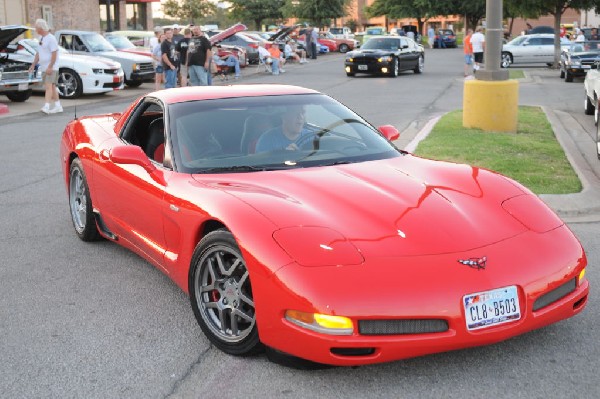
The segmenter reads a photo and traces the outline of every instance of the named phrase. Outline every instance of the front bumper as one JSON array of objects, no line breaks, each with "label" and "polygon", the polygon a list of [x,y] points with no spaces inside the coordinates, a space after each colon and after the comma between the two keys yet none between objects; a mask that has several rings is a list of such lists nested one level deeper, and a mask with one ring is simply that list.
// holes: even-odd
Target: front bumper
[{"label": "front bumper", "polygon": [[362,62],[351,62],[345,61],[345,68],[346,72],[354,74],[358,73],[375,74],[388,74],[393,66],[392,62],[384,61],[379,61],[375,59]]},{"label": "front bumper", "polygon": [[[259,278],[253,281],[260,337],[264,344],[283,352],[319,363],[350,366],[385,362],[499,342],[576,315],[584,309],[587,303],[589,288],[587,279],[577,280],[587,261],[580,245],[564,225],[546,234],[526,233],[474,252],[484,252],[495,263],[484,270],[476,270],[459,264],[456,260],[474,256],[473,252],[457,254],[392,259],[382,258],[355,266],[307,267],[291,264],[280,269],[274,278],[263,281]],[[466,325],[463,303],[463,296],[512,285],[517,287],[521,314],[520,319],[476,330],[469,330]],[[283,313],[289,309],[350,317],[355,325],[352,335],[328,335],[303,328],[286,320]],[[446,320],[448,328],[441,332],[369,335],[359,333],[359,322],[364,321]],[[574,279],[576,283],[567,294],[552,298],[551,294],[559,290]],[[265,298],[257,295],[269,288]],[[535,252],[526,248],[539,248]],[[551,299],[539,306],[547,297]]]},{"label": "front bumper", "polygon": [[134,81],[149,82],[153,82],[155,79],[155,74],[154,70],[150,70],[152,71],[140,71],[132,72],[130,76],[129,80]]}]

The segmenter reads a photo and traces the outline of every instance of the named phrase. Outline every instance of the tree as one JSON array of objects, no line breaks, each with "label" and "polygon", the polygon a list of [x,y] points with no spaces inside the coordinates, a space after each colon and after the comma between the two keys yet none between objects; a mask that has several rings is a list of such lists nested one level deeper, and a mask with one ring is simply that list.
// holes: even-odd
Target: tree
[{"label": "tree", "polygon": [[287,0],[283,10],[285,17],[294,17],[303,20],[308,20],[314,23],[312,24],[319,27],[329,24],[330,20],[343,17],[347,14],[347,8],[349,7],[351,0]]},{"label": "tree", "polygon": [[162,5],[162,10],[165,15],[179,19],[181,21],[188,21],[192,23],[206,16],[214,14],[217,6],[208,0],[167,0]]},{"label": "tree", "polygon": [[253,21],[255,29],[259,30],[261,28],[263,21],[268,20],[272,22],[276,22],[283,19],[283,14],[282,9],[285,4],[286,0],[229,0],[230,5],[229,9],[232,18],[241,21]]}]

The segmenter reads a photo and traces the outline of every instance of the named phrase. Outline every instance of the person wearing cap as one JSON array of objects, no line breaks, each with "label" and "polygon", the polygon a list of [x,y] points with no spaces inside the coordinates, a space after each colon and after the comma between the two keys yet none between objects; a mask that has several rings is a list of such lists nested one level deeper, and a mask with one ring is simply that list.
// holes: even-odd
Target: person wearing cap
[{"label": "person wearing cap", "polygon": [[180,33],[181,29],[181,28],[178,24],[174,24],[173,27],[173,42],[176,44],[178,44],[180,40],[184,39],[184,35]]},{"label": "person wearing cap", "polygon": [[199,26],[194,26],[192,32],[192,37],[189,44],[187,54],[187,62],[190,84],[193,86],[208,86],[208,79],[210,60],[212,56],[210,41],[206,37]]}]

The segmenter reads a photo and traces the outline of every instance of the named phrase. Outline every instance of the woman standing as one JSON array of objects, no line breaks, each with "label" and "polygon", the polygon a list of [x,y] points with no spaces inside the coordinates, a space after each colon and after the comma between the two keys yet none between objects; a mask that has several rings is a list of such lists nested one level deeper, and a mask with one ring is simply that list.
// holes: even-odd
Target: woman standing
[{"label": "woman standing", "polygon": [[164,81],[164,72],[162,62],[162,58],[161,45],[165,37],[164,33],[161,33],[158,37],[158,41],[152,49],[152,56],[154,60],[155,68],[155,90],[160,90]]}]

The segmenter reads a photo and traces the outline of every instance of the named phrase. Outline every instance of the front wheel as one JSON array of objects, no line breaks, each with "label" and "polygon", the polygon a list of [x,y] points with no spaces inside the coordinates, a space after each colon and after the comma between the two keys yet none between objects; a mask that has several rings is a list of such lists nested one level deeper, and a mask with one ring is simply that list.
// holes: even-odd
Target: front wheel
[{"label": "front wheel", "polygon": [[391,69],[389,73],[390,76],[395,78],[398,76],[399,72],[398,60],[397,58],[393,58]]},{"label": "front wheel", "polygon": [[560,78],[563,79],[565,78],[565,72],[561,67],[560,72]]},{"label": "front wheel", "polygon": [[586,92],[585,94],[584,107],[584,112],[586,115],[590,115],[594,114],[595,107],[592,101],[591,102],[589,97]]},{"label": "front wheel", "polygon": [[509,68],[512,63],[512,58],[510,54],[505,52],[506,53],[502,53],[501,58],[501,67],[504,68]]},{"label": "front wheel", "polygon": [[565,82],[573,82],[573,78],[574,78],[572,74],[567,70],[565,73]]},{"label": "front wheel", "polygon": [[59,72],[57,87],[61,98],[69,99],[73,99],[77,98],[81,96],[83,92],[82,82],[80,77],[74,70],[66,68],[67,69],[61,69]]},{"label": "front wheel", "polygon": [[141,81],[135,81],[127,80],[126,79],[125,84],[129,87],[135,88],[140,86],[143,82]]},{"label": "front wheel", "polygon": [[71,164],[69,176],[69,203],[72,222],[76,233],[79,238],[84,241],[93,241],[99,239],[100,237],[93,214],[93,208],[88,185],[81,162],[77,157]]},{"label": "front wheel", "polygon": [[421,74],[424,70],[424,57],[421,55],[418,60],[417,64],[414,70],[413,70],[415,74]]},{"label": "front wheel", "polygon": [[339,51],[340,53],[344,53],[348,52],[349,48],[349,46],[347,44],[343,43],[339,45]]},{"label": "front wheel", "polygon": [[189,275],[189,290],[192,309],[201,328],[209,340],[218,348],[224,352],[233,355],[249,355],[259,352],[263,347],[259,340],[252,289],[248,270],[235,239],[229,231],[222,229],[207,234],[196,247],[192,259]]},{"label": "front wheel", "polygon": [[28,100],[32,93],[32,90],[24,90],[26,91],[22,91],[6,92],[5,94],[11,101],[16,102],[24,102]]}]

